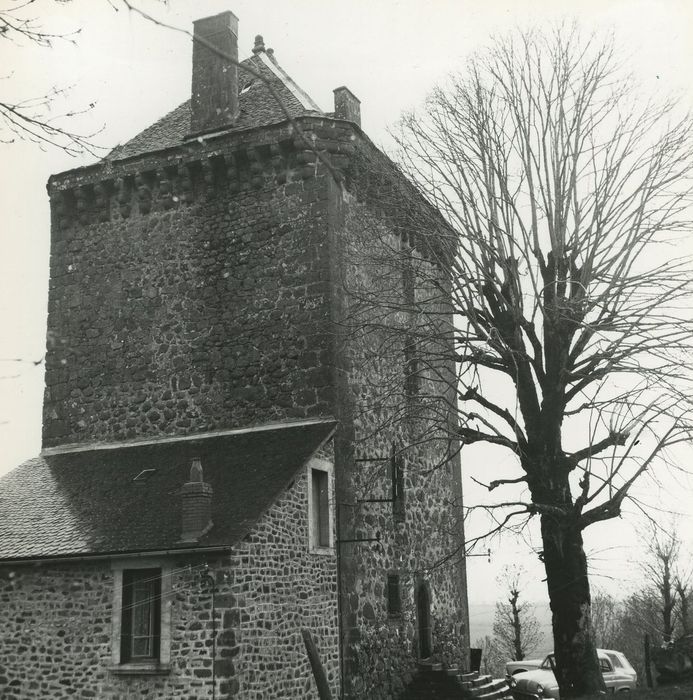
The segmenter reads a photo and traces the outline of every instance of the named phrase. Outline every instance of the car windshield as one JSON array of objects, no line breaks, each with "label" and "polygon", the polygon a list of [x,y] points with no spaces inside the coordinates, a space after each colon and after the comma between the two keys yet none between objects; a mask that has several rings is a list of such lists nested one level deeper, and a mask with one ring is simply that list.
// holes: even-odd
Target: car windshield
[{"label": "car windshield", "polygon": [[551,654],[546,657],[546,658],[540,667],[542,669],[553,670],[555,665],[554,656],[555,655]]}]

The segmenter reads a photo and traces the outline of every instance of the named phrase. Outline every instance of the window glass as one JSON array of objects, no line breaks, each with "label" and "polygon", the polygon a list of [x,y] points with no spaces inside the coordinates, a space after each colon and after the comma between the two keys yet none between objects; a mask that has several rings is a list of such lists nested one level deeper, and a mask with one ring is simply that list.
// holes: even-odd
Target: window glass
[{"label": "window glass", "polygon": [[388,615],[401,615],[401,604],[400,581],[399,575],[395,574],[389,574],[387,578],[387,595]]},{"label": "window glass", "polygon": [[314,541],[315,545],[319,547],[330,547],[329,516],[329,505],[328,472],[317,469],[312,469],[312,509]]},{"label": "window glass", "polygon": [[615,668],[623,668],[623,664],[621,662],[619,658],[616,654],[608,653],[607,655],[611,662]]},{"label": "window glass", "polygon": [[599,659],[601,671],[603,672],[607,672],[612,671],[612,667],[608,659],[604,657],[602,657]]},{"label": "window glass", "polygon": [[393,508],[393,514],[395,522],[404,522],[406,518],[405,507],[404,484],[404,461],[402,457],[393,455],[391,461],[391,469]]},{"label": "window glass", "polygon": [[123,571],[122,619],[121,626],[121,662],[157,659],[159,655],[160,633],[161,589],[161,569],[132,569]]}]

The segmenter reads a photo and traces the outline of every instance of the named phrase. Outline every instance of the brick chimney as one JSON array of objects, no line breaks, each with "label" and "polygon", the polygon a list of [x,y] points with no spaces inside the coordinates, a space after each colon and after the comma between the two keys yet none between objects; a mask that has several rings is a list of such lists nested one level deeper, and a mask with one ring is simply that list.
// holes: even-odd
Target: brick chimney
[{"label": "brick chimney", "polygon": [[334,114],[336,118],[354,122],[357,126],[361,127],[360,101],[347,87],[344,86],[334,89]]},{"label": "brick chimney", "polygon": [[204,482],[201,462],[199,458],[193,458],[191,465],[189,481],[182,486],[182,527],[181,542],[191,543],[196,542],[211,529],[212,525],[211,515],[213,491],[211,485]]},{"label": "brick chimney", "polygon": [[232,125],[237,118],[239,109],[238,96],[238,75],[237,64],[225,59],[204,44],[209,44],[238,62],[238,19],[232,12],[228,11],[220,14],[200,19],[194,22],[193,58],[191,108],[192,110],[191,131],[195,133]]}]

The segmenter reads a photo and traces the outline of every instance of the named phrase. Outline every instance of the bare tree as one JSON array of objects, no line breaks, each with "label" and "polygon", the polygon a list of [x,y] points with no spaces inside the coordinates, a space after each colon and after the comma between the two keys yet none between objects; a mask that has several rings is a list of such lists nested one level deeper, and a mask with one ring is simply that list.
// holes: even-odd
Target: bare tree
[{"label": "bare tree", "polygon": [[657,626],[663,643],[671,642],[678,634],[690,632],[690,624],[688,606],[690,591],[690,565],[682,551],[682,543],[679,534],[679,525],[675,519],[665,527],[653,520],[648,529],[642,532],[641,536],[645,544],[646,555],[640,565],[647,586],[640,594],[650,597],[654,601],[659,614],[659,622]]},{"label": "bare tree", "polygon": [[691,595],[691,588],[690,583],[685,583],[679,578],[676,582],[676,591],[679,598],[681,627],[682,629],[682,634],[687,635],[693,633],[693,627],[691,623],[689,604]]},{"label": "bare tree", "polygon": [[660,626],[662,641],[666,643],[673,640],[675,627],[676,585],[675,581],[676,577],[675,569],[677,565],[681,543],[672,528],[665,532],[654,522],[649,531],[643,534],[647,550],[647,558],[640,564],[653,599],[657,601],[660,614]]},{"label": "bare tree", "polygon": [[508,599],[503,602],[497,602],[493,625],[494,643],[501,655],[512,660],[522,660],[535,651],[543,639],[543,634],[531,604],[521,599],[523,579],[528,575],[523,567],[506,567],[499,580]]},{"label": "bare tree", "polygon": [[[634,482],[645,473],[673,460],[677,444],[690,439],[688,375],[683,362],[690,350],[693,326],[686,310],[691,298],[691,265],[677,256],[676,242],[691,229],[692,121],[671,102],[640,101],[631,81],[619,73],[613,42],[583,37],[575,26],[563,26],[548,35],[532,31],[497,41],[488,51],[472,59],[465,73],[431,94],[421,114],[406,114],[395,133],[401,165],[445,220],[409,205],[413,193],[383,183],[380,205],[394,201],[391,229],[363,231],[361,265],[392,269],[376,292],[351,284],[353,333],[372,334],[379,357],[402,353],[405,377],[392,361],[390,405],[364,408],[379,411],[383,421],[403,421],[413,444],[446,432],[452,444],[484,443],[508,454],[516,472],[489,476],[489,460],[482,460],[480,481],[492,492],[514,486],[515,494],[481,506],[496,519],[492,532],[539,517],[561,697],[574,697],[603,690],[590,618],[591,597],[582,531],[588,526],[618,516]],[[419,229],[415,239],[392,236],[392,228],[401,227]],[[445,371],[453,359],[458,366],[456,377]]]},{"label": "bare tree", "polygon": [[[91,109],[93,103],[82,109],[68,109],[61,114],[54,111],[57,104],[66,101],[70,88],[53,86],[42,94],[12,99],[12,69],[10,61],[5,63],[4,69],[9,72],[3,76],[3,93],[0,97],[0,143],[11,143],[16,139],[32,142],[42,148],[51,147],[57,148],[72,156],[85,152],[94,153],[96,148],[94,141],[95,133],[83,134],[69,128],[70,119]],[[0,10],[0,44],[13,44],[13,51],[19,52],[24,47],[31,46],[49,49],[57,42],[75,42],[80,30],[67,33],[53,33],[42,24],[33,0],[14,0]],[[70,0],[60,0],[55,4],[66,4]]]},{"label": "bare tree", "polygon": [[592,595],[591,606],[592,622],[596,646],[607,649],[620,648],[621,628],[623,613],[622,604],[611,595],[602,591],[597,591]]}]

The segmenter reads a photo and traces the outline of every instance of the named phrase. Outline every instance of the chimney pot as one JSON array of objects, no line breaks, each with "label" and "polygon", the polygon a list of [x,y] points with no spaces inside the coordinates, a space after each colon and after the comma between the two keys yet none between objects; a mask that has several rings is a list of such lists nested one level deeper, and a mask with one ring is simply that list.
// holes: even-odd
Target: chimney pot
[{"label": "chimney pot", "polygon": [[203,482],[203,474],[201,462],[200,458],[197,457],[192,459],[191,465],[189,482]]},{"label": "chimney pot", "polygon": [[196,542],[211,529],[212,525],[211,515],[213,490],[210,484],[204,482],[201,462],[199,458],[194,458],[191,463],[190,474],[190,480],[183,485],[181,491],[181,501],[182,527],[181,542],[191,543]]},{"label": "chimney pot", "polygon": [[193,60],[191,105],[192,111],[191,128],[193,133],[233,125],[238,115],[238,20],[233,13],[228,11],[220,14],[200,19],[194,22]]},{"label": "chimney pot", "polygon": [[334,89],[334,113],[336,118],[343,119],[352,122],[361,127],[360,101],[347,87],[343,86]]},{"label": "chimney pot", "polygon": [[254,44],[253,53],[257,55],[258,54],[265,51],[265,46],[264,41],[262,35],[256,35]]}]

